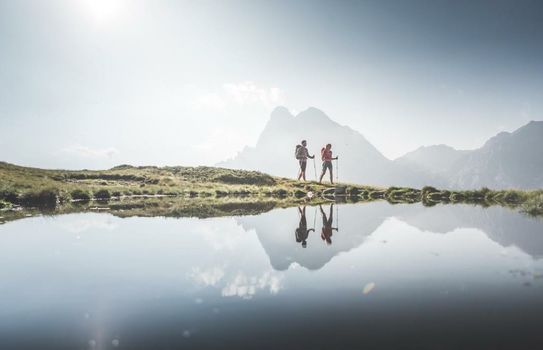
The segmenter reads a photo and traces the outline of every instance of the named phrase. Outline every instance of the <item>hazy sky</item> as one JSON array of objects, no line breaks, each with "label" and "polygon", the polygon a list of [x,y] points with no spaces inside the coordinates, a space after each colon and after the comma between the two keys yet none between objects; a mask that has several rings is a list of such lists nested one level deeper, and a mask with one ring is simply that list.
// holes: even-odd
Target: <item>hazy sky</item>
[{"label": "hazy sky", "polygon": [[69,0],[0,1],[0,160],[41,167],[102,168],[123,163],[165,165],[213,164],[234,155],[246,145],[254,145],[274,106],[284,105],[295,113],[314,105],[340,123],[357,129],[390,159],[423,145],[445,143],[461,149],[476,148],[499,131],[511,131],[532,120],[543,120],[543,2],[539,1],[294,1],[189,1]]}]

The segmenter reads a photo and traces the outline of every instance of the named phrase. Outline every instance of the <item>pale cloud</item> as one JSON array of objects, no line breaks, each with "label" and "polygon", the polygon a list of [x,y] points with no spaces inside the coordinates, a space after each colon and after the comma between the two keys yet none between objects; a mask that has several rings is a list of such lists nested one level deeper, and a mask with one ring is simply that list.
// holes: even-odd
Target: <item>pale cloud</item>
[{"label": "pale cloud", "polygon": [[229,297],[236,296],[245,299],[250,299],[260,290],[268,290],[270,294],[276,294],[283,288],[282,283],[283,276],[270,271],[266,271],[260,276],[247,276],[243,273],[239,272],[232,281],[227,284],[222,290],[221,294],[225,297]]},{"label": "pale cloud", "polygon": [[215,286],[224,276],[224,270],[220,267],[215,267],[203,270],[198,267],[194,267],[189,275],[191,278],[199,284],[206,286]]},{"label": "pale cloud", "polygon": [[221,110],[225,108],[227,104],[226,99],[220,95],[216,93],[209,93],[198,97],[196,103],[195,107],[197,110],[206,109],[217,110]]},{"label": "pale cloud", "polygon": [[119,154],[119,150],[114,147],[100,148],[92,148],[78,144],[73,144],[75,145],[68,146],[62,149],[61,152],[64,153],[81,157],[88,158],[107,158],[112,159],[115,155]]},{"label": "pale cloud", "polygon": [[217,161],[222,161],[233,157],[250,142],[246,138],[246,131],[235,127],[227,127],[229,126],[218,129],[210,130],[209,135],[203,136],[197,142],[190,146],[194,151],[194,154],[201,154],[203,158],[204,156],[210,153],[214,155],[217,159]]},{"label": "pale cloud", "polygon": [[223,110],[228,107],[236,106],[240,107],[252,105],[260,105],[267,108],[271,108],[285,103],[285,95],[284,91],[277,87],[266,87],[260,86],[251,81],[246,81],[237,83],[226,83],[222,85],[222,89],[218,92],[206,93],[196,98],[195,109],[199,109]]},{"label": "pale cloud", "polygon": [[[217,225],[212,226],[210,225],[202,227],[201,232],[200,233],[211,249],[215,251],[219,251],[224,250],[229,251],[233,251],[244,242],[245,236],[245,232],[241,229],[232,230],[232,231],[225,234],[224,227]],[[234,218],[222,219],[229,221],[234,222]]]},{"label": "pale cloud", "polygon": [[59,226],[64,230],[73,233],[80,233],[92,229],[112,231],[116,229],[119,226],[108,217],[94,217],[96,218],[85,219],[81,219],[71,220],[59,223]]},{"label": "pale cloud", "polygon": [[215,128],[210,130],[209,135],[203,141],[198,143],[191,146],[195,149],[205,151],[220,151],[222,146],[225,144],[235,144],[239,138],[240,134],[239,130],[232,128]]}]

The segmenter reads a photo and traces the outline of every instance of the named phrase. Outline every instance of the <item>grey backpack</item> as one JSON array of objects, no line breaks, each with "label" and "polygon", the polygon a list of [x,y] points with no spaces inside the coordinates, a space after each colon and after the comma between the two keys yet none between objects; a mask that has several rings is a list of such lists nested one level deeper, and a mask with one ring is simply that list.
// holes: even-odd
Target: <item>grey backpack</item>
[{"label": "grey backpack", "polygon": [[300,159],[302,158],[302,152],[303,148],[300,144],[296,145],[295,154],[295,158],[299,160]]}]

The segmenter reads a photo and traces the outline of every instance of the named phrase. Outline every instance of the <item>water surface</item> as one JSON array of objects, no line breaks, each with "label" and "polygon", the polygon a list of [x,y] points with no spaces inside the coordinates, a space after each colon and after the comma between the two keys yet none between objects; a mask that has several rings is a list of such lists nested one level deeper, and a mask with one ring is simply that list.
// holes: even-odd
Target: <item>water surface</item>
[{"label": "water surface", "polygon": [[385,202],[315,207],[299,208],[279,209],[255,216],[204,219],[140,218],[119,218],[109,214],[90,213],[29,218],[0,225],[0,348],[81,349],[175,349],[179,348],[332,349],[389,348],[444,349],[470,348],[477,349],[538,349],[542,347],[540,327],[543,315],[543,222],[500,207],[483,208],[464,205],[439,206],[428,208],[418,205],[391,205]]}]

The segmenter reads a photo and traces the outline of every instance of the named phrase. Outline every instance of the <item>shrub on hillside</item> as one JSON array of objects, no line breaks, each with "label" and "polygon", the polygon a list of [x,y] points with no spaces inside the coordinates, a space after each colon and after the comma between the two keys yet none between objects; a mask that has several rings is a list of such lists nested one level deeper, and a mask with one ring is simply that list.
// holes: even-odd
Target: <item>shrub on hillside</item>
[{"label": "shrub on hillside", "polygon": [[99,190],[94,193],[94,197],[97,199],[102,199],[102,200],[106,199],[110,199],[111,197],[111,195],[109,191],[105,189],[101,189],[103,190]]},{"label": "shrub on hillside", "polygon": [[85,201],[89,201],[91,198],[90,194],[86,191],[80,190],[81,189],[77,189],[71,192],[71,198],[74,200]]},{"label": "shrub on hillside", "polygon": [[225,183],[230,184],[235,184],[256,185],[261,186],[266,185],[270,186],[276,184],[275,180],[272,176],[258,172],[252,171],[236,171],[234,170],[228,173],[219,174],[212,179],[213,181]]},{"label": "shrub on hillside", "polygon": [[36,193],[32,192],[26,193],[21,196],[19,202],[24,206],[52,207],[55,207],[57,204],[59,199],[58,195],[58,191],[55,189],[45,189]]},{"label": "shrub on hillside", "polygon": [[18,194],[16,191],[12,190],[5,189],[0,191],[0,200],[4,200],[8,202],[15,203],[17,202],[18,198]]}]

